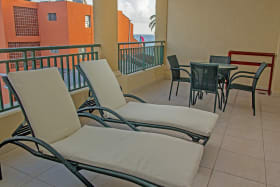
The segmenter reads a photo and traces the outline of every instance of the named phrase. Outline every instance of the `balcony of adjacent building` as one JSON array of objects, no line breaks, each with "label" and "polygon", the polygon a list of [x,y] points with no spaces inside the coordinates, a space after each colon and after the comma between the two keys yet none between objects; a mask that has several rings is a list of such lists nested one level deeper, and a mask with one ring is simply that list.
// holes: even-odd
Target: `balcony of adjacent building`
[{"label": "balcony of adjacent building", "polygon": [[[90,94],[86,82],[77,70],[76,65],[88,61],[106,58],[125,93],[131,93],[145,99],[148,103],[189,107],[190,89],[190,83],[181,83],[177,91],[176,82],[169,98],[172,75],[168,61],[167,56],[176,55],[181,65],[188,65],[192,62],[208,63],[210,55],[231,56],[231,64],[238,67],[231,75],[236,71],[245,71],[256,72],[262,62],[266,62],[268,66],[263,73],[257,85],[255,109],[257,115],[253,115],[251,99],[251,93],[238,90],[231,90],[228,99],[228,103],[224,112],[217,106],[216,112],[219,118],[209,141],[205,147],[199,169],[193,183],[192,187],[213,187],[236,186],[276,187],[280,186],[280,150],[278,144],[280,137],[280,118],[279,114],[280,104],[280,72],[279,68],[280,60],[278,55],[280,51],[280,25],[279,2],[262,0],[254,1],[227,1],[219,0],[206,2],[191,0],[181,1],[161,0],[157,1],[156,12],[157,18],[156,41],[150,42],[118,42],[117,13],[117,0],[110,0],[105,2],[101,0],[95,0],[94,37],[95,44],[16,48],[0,49],[0,56],[4,58],[0,61],[1,77],[13,71],[24,71],[53,67],[57,67],[65,84],[71,95],[77,109],[83,105],[94,105],[94,100],[88,100]],[[85,186],[63,166],[50,161],[39,159],[14,145],[0,149],[0,160],[4,178],[0,182],[0,186]],[[0,91],[0,141],[11,137],[19,125],[24,123],[24,118],[16,100],[1,78]],[[124,180],[91,172],[82,173],[96,186],[103,186],[107,187],[116,186],[129,187],[138,185]],[[198,97],[196,103],[190,107],[212,113],[215,95],[204,92],[203,97]],[[94,122],[81,118],[82,124],[96,125]],[[242,79],[239,83],[249,85],[253,83]]]}]

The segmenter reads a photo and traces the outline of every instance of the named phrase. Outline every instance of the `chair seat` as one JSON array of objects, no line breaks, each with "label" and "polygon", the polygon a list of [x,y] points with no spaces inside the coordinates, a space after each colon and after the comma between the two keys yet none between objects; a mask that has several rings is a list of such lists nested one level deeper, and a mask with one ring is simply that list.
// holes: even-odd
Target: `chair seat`
[{"label": "chair seat", "polygon": [[191,187],[192,181],[198,170],[203,152],[203,148],[201,145],[181,140],[180,139],[158,134],[141,132],[119,130],[119,129],[84,126],[69,137],[68,137],[51,145],[66,158],[75,161],[99,167],[113,170],[136,176],[162,186],[185,187]]},{"label": "chair seat", "polygon": [[245,91],[252,92],[253,88],[254,87],[246,85],[238,84],[231,84],[230,87],[230,89],[236,89]]},{"label": "chair seat", "polygon": [[218,118],[218,115],[213,113],[181,106],[163,105],[152,104],[144,103],[128,102],[127,104],[115,110],[119,114],[126,119],[132,121],[148,123],[156,124],[165,125],[171,126],[183,129],[187,131],[206,136],[210,136]]}]

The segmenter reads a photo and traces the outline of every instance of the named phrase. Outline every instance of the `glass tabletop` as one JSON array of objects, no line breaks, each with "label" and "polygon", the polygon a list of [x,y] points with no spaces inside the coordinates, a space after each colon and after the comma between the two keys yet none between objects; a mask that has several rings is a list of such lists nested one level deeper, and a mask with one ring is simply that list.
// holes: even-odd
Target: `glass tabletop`
[{"label": "glass tabletop", "polygon": [[237,65],[229,64],[216,64],[219,65],[219,69],[222,70],[234,70],[238,69],[238,66]]},{"label": "glass tabletop", "polygon": [[[218,65],[219,70],[229,70],[229,71],[233,70],[237,70],[238,68],[238,66],[237,65],[229,64],[223,64],[215,63],[211,63],[211,64],[216,65]],[[210,64],[209,62],[200,62],[198,63]]]}]

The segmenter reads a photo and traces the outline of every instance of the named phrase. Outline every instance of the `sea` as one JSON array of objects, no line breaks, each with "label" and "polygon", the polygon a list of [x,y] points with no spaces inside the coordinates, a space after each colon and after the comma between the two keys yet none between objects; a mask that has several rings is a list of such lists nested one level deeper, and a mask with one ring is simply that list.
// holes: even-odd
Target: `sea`
[{"label": "sea", "polygon": [[[155,41],[155,35],[149,34],[136,34],[135,33],[134,38],[140,42],[141,40],[140,41],[140,36],[143,36],[144,38],[144,42]],[[152,45],[151,46],[155,44],[146,44],[146,46]]]}]

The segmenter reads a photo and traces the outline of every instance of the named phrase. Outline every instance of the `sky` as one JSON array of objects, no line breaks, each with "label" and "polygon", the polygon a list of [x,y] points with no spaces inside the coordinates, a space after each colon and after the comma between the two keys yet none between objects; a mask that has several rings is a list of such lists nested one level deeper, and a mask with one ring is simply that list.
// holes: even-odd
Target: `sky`
[{"label": "sky", "polygon": [[[155,14],[155,6],[156,0],[118,0],[118,9],[122,11],[131,21],[134,25],[134,34],[154,34],[154,29],[152,32],[149,27],[150,19],[149,19],[151,15]],[[92,0],[87,0],[87,4],[92,4]],[[45,0],[32,0],[35,1],[47,1]]]},{"label": "sky", "polygon": [[154,30],[153,29],[153,33],[149,27],[150,19],[149,19],[151,15],[155,14],[155,0],[118,0],[118,9],[122,11],[126,16],[130,18],[130,19],[134,25],[134,34],[153,34]]}]

